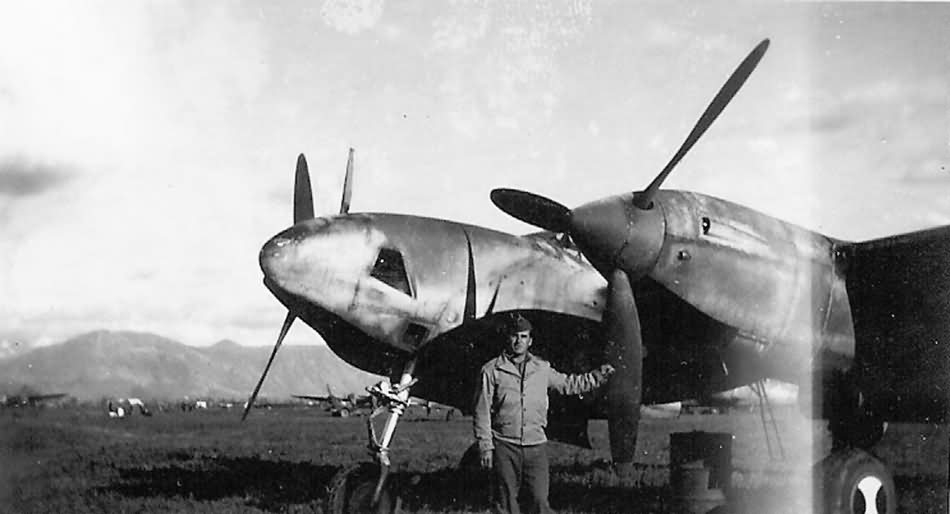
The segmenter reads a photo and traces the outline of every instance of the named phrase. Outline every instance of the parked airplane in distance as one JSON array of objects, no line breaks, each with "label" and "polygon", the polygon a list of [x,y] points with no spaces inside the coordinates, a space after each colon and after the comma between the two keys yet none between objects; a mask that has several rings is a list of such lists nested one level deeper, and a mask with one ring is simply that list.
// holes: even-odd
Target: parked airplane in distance
[{"label": "parked airplane in distance", "polygon": [[333,417],[348,417],[354,414],[359,414],[370,413],[376,407],[376,403],[373,397],[368,395],[357,395],[353,393],[343,397],[336,396],[332,391],[331,387],[327,385],[328,396],[306,395],[292,395],[293,398],[319,402],[328,405],[327,410]]},{"label": "parked airplane in distance", "polygon": [[4,396],[2,403],[3,407],[11,408],[16,407],[36,407],[41,405],[45,402],[51,401],[63,398],[67,396],[67,393],[55,393],[51,394],[37,394],[33,395],[27,394]]}]

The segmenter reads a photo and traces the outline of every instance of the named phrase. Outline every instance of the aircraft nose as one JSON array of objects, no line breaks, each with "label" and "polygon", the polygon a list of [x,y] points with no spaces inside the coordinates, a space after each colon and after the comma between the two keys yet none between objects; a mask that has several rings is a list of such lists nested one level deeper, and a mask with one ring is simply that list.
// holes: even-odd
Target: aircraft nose
[{"label": "aircraft nose", "polygon": [[264,284],[279,301],[293,310],[303,312],[305,306],[311,306],[339,315],[348,313],[359,292],[359,285],[368,274],[368,269],[376,259],[383,241],[383,233],[373,230],[367,218],[361,215],[347,215],[305,220],[298,223],[268,240],[261,249],[259,257],[261,269],[264,273]]},{"label": "aircraft nose", "polygon": [[259,255],[259,262],[262,270],[266,278],[273,280],[281,268],[281,264],[286,260],[286,254],[285,247],[293,243],[292,239],[285,237],[282,233],[270,239],[262,248]]},{"label": "aircraft nose", "polygon": [[264,244],[259,255],[259,262],[266,279],[280,283],[281,278],[288,273],[294,264],[300,243],[316,235],[327,223],[325,219],[317,218],[296,224],[273,237]]}]

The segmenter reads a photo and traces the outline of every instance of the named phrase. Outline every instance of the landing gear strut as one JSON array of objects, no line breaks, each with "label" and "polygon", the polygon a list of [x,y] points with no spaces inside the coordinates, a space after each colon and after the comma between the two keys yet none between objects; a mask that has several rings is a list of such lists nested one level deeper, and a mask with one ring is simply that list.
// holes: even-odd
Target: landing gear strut
[{"label": "landing gear strut", "polygon": [[887,429],[887,424],[867,408],[865,398],[849,377],[840,377],[836,389],[839,393],[834,400],[828,425],[832,440],[831,454],[814,466],[815,494],[814,498],[819,511],[828,514],[890,514],[896,512],[897,494],[892,475],[887,466],[869,452],[870,448],[881,440]]},{"label": "landing gear strut", "polygon": [[[368,446],[374,462],[361,464],[347,468],[337,474],[332,483],[328,500],[328,511],[333,514],[343,514],[368,512],[385,513],[395,512],[399,507],[399,500],[389,479],[390,465],[389,449],[399,419],[409,404],[409,389],[418,380],[413,377],[416,362],[414,358],[407,362],[400,377],[399,383],[394,386],[384,380],[366,390],[374,397],[378,406],[367,419]],[[373,422],[376,417],[386,411],[390,412],[381,434],[377,435]]]}]

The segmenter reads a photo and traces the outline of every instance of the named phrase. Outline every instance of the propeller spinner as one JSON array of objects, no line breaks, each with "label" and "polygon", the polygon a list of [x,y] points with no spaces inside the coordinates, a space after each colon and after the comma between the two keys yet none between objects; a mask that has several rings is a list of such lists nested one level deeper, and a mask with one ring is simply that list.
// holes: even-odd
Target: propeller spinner
[{"label": "propeller spinner", "polygon": [[589,260],[608,280],[608,298],[603,317],[607,339],[605,359],[617,369],[607,386],[608,418],[612,458],[621,468],[628,467],[634,461],[641,399],[643,346],[638,313],[632,286],[633,282],[649,272],[655,264],[663,243],[665,221],[659,209],[653,209],[653,202],[660,187],[673,169],[711,125],[745,82],[764,55],[769,45],[769,40],[765,39],[757,45],[739,65],[709,104],[679,149],[644,191],[617,196],[585,204],[572,210],[555,201],[532,193],[510,189],[496,189],[491,192],[492,203],[511,216],[549,231],[565,233],[570,236]]}]

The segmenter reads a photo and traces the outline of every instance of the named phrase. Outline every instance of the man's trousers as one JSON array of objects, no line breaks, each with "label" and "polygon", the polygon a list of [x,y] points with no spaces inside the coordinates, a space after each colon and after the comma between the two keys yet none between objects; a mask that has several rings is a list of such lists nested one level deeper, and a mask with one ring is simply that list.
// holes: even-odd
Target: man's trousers
[{"label": "man's trousers", "polygon": [[520,510],[518,500],[519,492],[524,491],[528,503],[526,512],[546,514],[552,512],[548,503],[549,483],[549,463],[547,453],[547,443],[529,446],[522,446],[494,439],[493,462],[494,479],[493,490],[493,508],[496,513],[519,514]]}]

